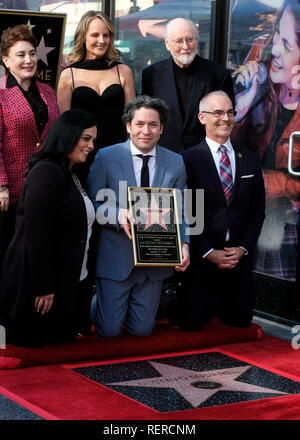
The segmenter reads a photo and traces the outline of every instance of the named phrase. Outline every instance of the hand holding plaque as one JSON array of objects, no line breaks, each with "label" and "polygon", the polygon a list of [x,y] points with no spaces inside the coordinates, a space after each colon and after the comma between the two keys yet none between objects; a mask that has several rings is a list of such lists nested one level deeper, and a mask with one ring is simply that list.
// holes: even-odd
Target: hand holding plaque
[{"label": "hand holding plaque", "polygon": [[135,221],[131,223],[131,231],[134,261],[135,266],[178,266],[182,261],[181,244],[178,210],[176,196],[176,190],[172,188],[152,188],[128,187],[128,197],[129,211]]}]

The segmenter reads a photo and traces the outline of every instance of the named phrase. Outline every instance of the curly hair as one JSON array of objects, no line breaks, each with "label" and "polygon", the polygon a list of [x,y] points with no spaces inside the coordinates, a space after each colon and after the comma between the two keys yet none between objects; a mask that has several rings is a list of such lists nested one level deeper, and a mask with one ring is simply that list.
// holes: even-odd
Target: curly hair
[{"label": "curly hair", "polygon": [[106,53],[105,52],[104,59],[110,64],[118,59],[119,55],[117,51],[114,46],[114,37],[116,30],[112,22],[109,17],[105,14],[99,11],[87,11],[81,18],[76,29],[74,37],[74,45],[73,49],[69,55],[68,58],[70,64],[83,60],[86,56],[85,39],[86,35],[89,25],[93,19],[98,18],[104,22],[107,27],[109,31],[110,39],[110,43]]},{"label": "curly hair", "polygon": [[9,49],[16,43],[20,41],[27,41],[32,44],[32,46],[36,49],[38,43],[36,38],[30,30],[26,24],[20,24],[8,29],[4,30],[1,36],[1,41],[0,48],[1,56],[8,56]]},{"label": "curly hair", "polygon": [[157,111],[159,116],[160,122],[164,127],[168,120],[168,107],[166,103],[162,100],[158,98],[154,98],[146,95],[140,95],[130,101],[126,104],[122,118],[124,123],[130,123],[134,117],[136,111],[143,108],[151,109]]}]

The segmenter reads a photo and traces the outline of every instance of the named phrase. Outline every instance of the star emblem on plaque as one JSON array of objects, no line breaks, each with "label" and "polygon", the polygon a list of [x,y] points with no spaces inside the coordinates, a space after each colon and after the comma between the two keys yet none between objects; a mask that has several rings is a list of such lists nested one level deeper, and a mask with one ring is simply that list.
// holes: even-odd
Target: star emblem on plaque
[{"label": "star emblem on plaque", "polygon": [[143,207],[139,210],[147,216],[147,222],[144,229],[145,231],[154,226],[154,225],[158,225],[164,229],[164,230],[168,231],[168,227],[174,227],[174,224],[172,224],[167,220],[163,218],[167,215],[165,214],[171,213],[171,208],[160,207],[157,198],[154,194],[151,194],[150,200],[150,207]]}]

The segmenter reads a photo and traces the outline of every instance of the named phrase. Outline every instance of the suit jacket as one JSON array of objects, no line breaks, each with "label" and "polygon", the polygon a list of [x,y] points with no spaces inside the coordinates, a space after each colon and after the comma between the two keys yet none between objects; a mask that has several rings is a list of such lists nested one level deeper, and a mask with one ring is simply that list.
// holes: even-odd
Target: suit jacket
[{"label": "suit jacket", "polygon": [[[125,280],[129,275],[134,267],[133,260],[132,243],[118,223],[118,213],[120,208],[127,208],[127,186],[137,186],[134,172],[129,140],[124,143],[118,144],[99,150],[92,165],[87,181],[88,189],[96,208],[96,217],[98,222],[106,218],[110,205],[112,217],[111,224],[105,224],[99,227],[99,233],[97,249],[96,276],[119,281]],[[186,185],[186,178],[184,164],[181,156],[157,145],[156,156],[156,167],[152,187],[160,187],[177,188],[182,191]],[[151,280],[160,280],[172,275],[172,268],[151,267],[140,269],[146,271]],[[99,201],[97,196],[98,190],[107,189],[110,202]],[[181,224],[181,235],[182,241],[189,242],[185,234],[185,225]]]},{"label": "suit jacket", "polygon": [[[204,189],[204,228],[202,233],[191,237],[191,264],[201,260],[203,255],[212,248],[222,249],[226,246],[243,246],[251,255],[261,230],[265,214],[265,191],[260,162],[256,153],[239,147],[234,147],[236,164],[235,178],[231,196],[228,206],[223,190],[219,175],[209,147],[205,141],[187,150],[182,153],[186,168],[188,189]],[[228,228],[230,232],[230,242],[225,241]]]},{"label": "suit jacket", "polygon": [[228,93],[234,104],[234,94],[231,73],[220,64],[203,58],[197,55],[196,58],[196,72],[188,107],[188,111],[183,120],[179,104],[174,74],[172,57],[154,64],[144,69],[142,75],[142,93],[154,97],[160,98],[165,101],[169,108],[169,121],[166,125],[159,141],[160,144],[174,151],[179,152],[195,145],[202,141],[205,137],[205,129],[198,121],[199,103],[201,98],[212,91],[220,89]]},{"label": "suit jacket", "polygon": [[27,168],[31,156],[40,146],[55,119],[59,116],[59,111],[57,105],[55,91],[49,86],[43,83],[37,82],[37,87],[48,108],[48,121],[41,135],[39,135],[34,115],[30,106],[19,87],[5,88],[5,84],[3,80],[0,84],[0,185],[8,185],[10,193],[10,202],[13,203],[18,200],[21,188],[25,178],[23,173]]},{"label": "suit jacket", "polygon": [[0,320],[15,329],[23,328],[24,335],[14,329],[15,337],[22,339],[28,333],[28,340],[38,338],[40,331],[42,339],[43,329],[40,314],[35,313],[34,302],[34,297],[54,293],[55,297],[53,306],[46,318],[49,332],[57,333],[62,338],[74,330],[74,322],[77,304],[76,297],[87,238],[87,221],[85,205],[81,194],[75,185],[71,176],[67,176],[59,165],[49,160],[43,160],[36,164],[30,171],[22,188],[17,210],[15,233],[4,259],[1,277],[0,302]]}]

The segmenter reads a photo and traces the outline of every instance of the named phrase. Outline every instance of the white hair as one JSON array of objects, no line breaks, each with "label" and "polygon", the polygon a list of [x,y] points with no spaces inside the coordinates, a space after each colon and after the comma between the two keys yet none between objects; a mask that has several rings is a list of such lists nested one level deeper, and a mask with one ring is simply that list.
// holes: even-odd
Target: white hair
[{"label": "white hair", "polygon": [[167,38],[169,38],[170,30],[171,26],[173,25],[174,21],[178,20],[178,18],[182,18],[181,19],[186,21],[191,27],[196,38],[198,41],[198,27],[195,23],[190,20],[180,17],[178,17],[168,22],[165,28],[165,31],[164,36]]}]

